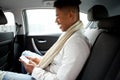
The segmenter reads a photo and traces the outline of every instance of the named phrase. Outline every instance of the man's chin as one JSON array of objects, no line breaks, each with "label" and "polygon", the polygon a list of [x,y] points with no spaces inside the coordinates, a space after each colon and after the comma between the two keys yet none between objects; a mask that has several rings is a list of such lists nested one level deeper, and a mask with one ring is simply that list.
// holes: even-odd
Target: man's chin
[{"label": "man's chin", "polygon": [[65,31],[63,27],[62,26],[58,27],[62,30],[61,31],[65,32],[63,31]]},{"label": "man's chin", "polygon": [[60,29],[62,29],[62,26],[59,26]]},{"label": "man's chin", "polygon": [[60,27],[61,31],[63,31],[63,32],[65,31],[61,28],[63,27]]}]

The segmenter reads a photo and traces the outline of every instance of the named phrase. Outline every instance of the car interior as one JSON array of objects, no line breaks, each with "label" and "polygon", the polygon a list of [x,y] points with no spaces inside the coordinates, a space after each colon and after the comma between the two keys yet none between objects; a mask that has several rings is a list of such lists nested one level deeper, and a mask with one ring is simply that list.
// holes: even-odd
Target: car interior
[{"label": "car interior", "polygon": [[[21,63],[19,62],[19,58],[21,54],[24,50],[29,50],[36,53],[37,54],[42,55],[40,56],[44,55],[47,50],[56,42],[58,38],[61,34],[61,32],[57,31],[58,30],[53,28],[47,29],[42,28],[44,27],[46,23],[49,24],[49,23],[45,22],[45,24],[42,24],[43,23],[44,19],[49,20],[48,15],[52,16],[52,17],[49,18],[52,19],[53,18],[52,22],[55,22],[53,17],[50,13],[55,11],[54,10],[53,4],[54,0],[0,0],[0,70],[10,71],[15,72],[21,73]],[[82,70],[79,74],[76,80],[120,80],[120,26],[120,0],[82,0],[82,4],[78,7],[80,7],[80,13],[84,13],[86,16],[87,23],[85,25],[85,29],[84,34],[88,39],[91,46],[90,55],[87,60]],[[55,31],[55,33],[51,32],[52,33],[43,33],[46,32],[51,31],[51,29]],[[6,17],[8,12],[12,13],[12,16],[10,13],[10,17]],[[37,19],[36,15],[40,15],[40,19]],[[35,27],[40,26],[41,26],[40,30],[37,30],[39,29]],[[42,10],[38,12],[37,11],[38,9]],[[85,18],[82,14],[80,17],[84,17]],[[51,10],[47,12],[45,12],[47,10]],[[31,16],[35,17],[31,19]],[[37,34],[37,31],[41,32]],[[36,24],[37,22],[41,24]],[[50,26],[46,25],[48,26],[46,27],[52,27]],[[33,24],[30,23],[33,22]],[[34,15],[33,12],[35,13]],[[46,16],[44,17],[41,16]]]}]

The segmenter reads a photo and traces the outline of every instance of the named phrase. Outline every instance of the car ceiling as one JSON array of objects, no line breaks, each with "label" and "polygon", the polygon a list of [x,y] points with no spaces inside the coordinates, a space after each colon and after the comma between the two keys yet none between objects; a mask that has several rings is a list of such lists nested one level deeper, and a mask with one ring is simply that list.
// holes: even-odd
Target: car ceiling
[{"label": "car ceiling", "polygon": [[[36,7],[37,8],[42,7],[46,7],[46,1],[47,2],[52,2],[48,5],[50,6],[47,6],[48,7],[52,7],[52,5],[51,4],[55,1],[53,0],[0,0],[0,6],[4,9],[9,9],[7,10],[12,9],[18,9],[22,8],[20,9],[32,8]],[[81,3],[80,8],[81,12],[82,12],[86,13],[90,7],[94,6],[92,5],[100,4],[105,5],[108,10],[110,11],[118,7],[120,2],[120,0],[80,0],[82,1],[82,5]]]}]

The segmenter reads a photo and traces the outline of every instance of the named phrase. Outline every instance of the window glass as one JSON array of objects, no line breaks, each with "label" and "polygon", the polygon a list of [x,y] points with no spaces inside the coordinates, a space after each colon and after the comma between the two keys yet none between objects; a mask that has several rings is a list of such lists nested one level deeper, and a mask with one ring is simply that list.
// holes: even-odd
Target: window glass
[{"label": "window glass", "polygon": [[[62,32],[59,28],[57,24],[58,23],[55,23],[56,16],[55,9],[32,9],[30,10],[25,10],[26,12],[28,29],[29,35],[37,35],[48,34],[61,33]],[[86,21],[84,24],[88,23],[87,22],[86,20],[87,20],[86,14],[82,13],[80,13],[82,17],[81,20],[84,19],[85,19],[83,22]]]},{"label": "window glass", "polygon": [[14,34],[16,29],[15,28],[15,22],[13,13],[9,12],[6,12],[4,13],[7,19],[7,24],[3,25],[0,25],[0,32],[14,32]]},{"label": "window glass", "polygon": [[88,23],[87,14],[83,13],[80,13],[80,21],[81,19],[84,25],[84,27],[86,27]]}]

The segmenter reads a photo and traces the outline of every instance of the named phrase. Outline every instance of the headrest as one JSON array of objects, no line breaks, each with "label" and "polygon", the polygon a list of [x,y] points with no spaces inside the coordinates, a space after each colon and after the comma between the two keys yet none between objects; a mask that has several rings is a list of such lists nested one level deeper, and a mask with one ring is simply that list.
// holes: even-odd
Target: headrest
[{"label": "headrest", "polygon": [[88,10],[88,15],[87,16],[89,21],[95,21],[105,18],[109,16],[107,9],[102,5],[96,5],[94,6]]},{"label": "headrest", "polygon": [[119,32],[120,30],[120,15],[115,16],[109,17],[99,21],[98,24],[98,28],[101,29],[106,29],[110,31],[114,31]]},{"label": "headrest", "polygon": [[0,25],[3,25],[7,23],[7,20],[5,16],[3,11],[2,10],[1,8],[0,11]]}]

